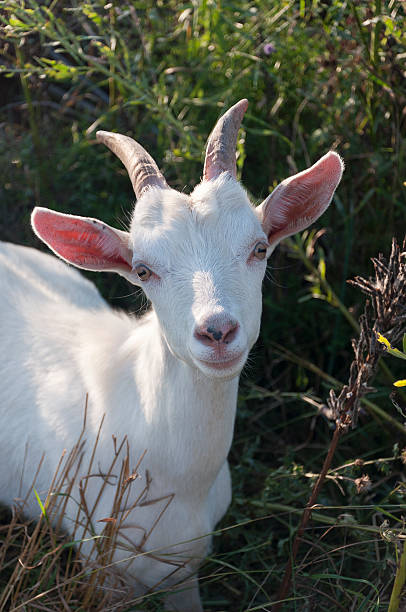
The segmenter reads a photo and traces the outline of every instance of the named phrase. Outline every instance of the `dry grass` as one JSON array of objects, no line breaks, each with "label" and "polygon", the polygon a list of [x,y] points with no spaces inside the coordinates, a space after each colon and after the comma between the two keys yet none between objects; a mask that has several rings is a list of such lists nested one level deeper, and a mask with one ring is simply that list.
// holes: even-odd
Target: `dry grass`
[{"label": "dry grass", "polygon": [[[130,502],[131,485],[139,476],[138,471],[145,452],[141,456],[134,470],[130,471],[130,450],[127,438],[119,442],[113,437],[114,451],[109,469],[106,474],[96,473],[94,462],[102,426],[102,422],[87,465],[84,452],[86,427],[86,409],[82,432],[78,440],[69,453],[63,452],[49,488],[45,502],[41,501],[35,489],[35,483],[40,467],[25,498],[18,501],[11,511],[11,520],[0,527],[0,565],[3,575],[10,574],[0,596],[0,610],[90,610],[94,611],[127,610],[133,600],[131,592],[113,559],[116,547],[128,549],[128,559],[138,554],[145,554],[143,547],[147,541],[150,533],[145,533],[137,549],[125,534],[126,520],[134,508],[142,505],[149,486],[148,480],[135,501]],[[106,523],[103,530],[97,534],[94,522],[95,512],[107,484],[115,488],[114,500],[110,515],[98,521]],[[79,491],[76,516],[69,537],[61,531],[62,519],[69,501],[75,494]],[[36,495],[41,517],[38,522],[24,518],[24,508],[28,497],[32,492]],[[86,490],[90,478],[99,478],[100,485],[96,499],[92,507],[87,506]],[[155,526],[171,500],[156,519]],[[87,545],[84,551],[84,541]]]}]

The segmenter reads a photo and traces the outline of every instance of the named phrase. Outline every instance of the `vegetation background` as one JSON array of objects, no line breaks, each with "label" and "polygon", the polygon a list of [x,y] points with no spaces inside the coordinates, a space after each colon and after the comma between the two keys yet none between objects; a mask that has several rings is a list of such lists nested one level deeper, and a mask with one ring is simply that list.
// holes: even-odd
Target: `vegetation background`
[{"label": "vegetation background", "polygon": [[[9,0],[0,2],[0,193],[0,239],[42,248],[30,230],[29,215],[35,204],[70,213],[94,216],[119,227],[127,220],[134,198],[125,170],[105,148],[95,145],[95,130],[100,128],[132,135],[154,156],[172,187],[189,190],[200,180],[205,141],[220,113],[244,96],[250,103],[238,144],[238,172],[254,200],[261,201],[284,177],[306,168],[332,147],[344,157],[346,170],[334,203],[313,229],[283,243],[272,258],[265,287],[261,338],[242,377],[236,433],[231,455],[234,489],[233,505],[221,525],[212,556],[201,570],[203,597],[206,610],[266,610],[280,583],[299,519],[328,448],[334,426],[324,406],[330,388],[346,382],[352,357],[351,340],[365,297],[345,283],[349,277],[372,274],[370,257],[389,252],[392,235],[402,241],[405,233],[406,5],[400,0],[193,0],[53,1]],[[379,376],[374,382],[376,391],[363,406],[357,427],[343,438],[294,565],[292,593],[283,610],[386,611],[398,560],[399,543],[405,536],[405,414],[399,414],[389,398],[390,382]],[[140,309],[127,284],[116,276],[91,277],[114,307]],[[26,592],[46,590],[50,584],[36,584],[34,577]],[[396,379],[403,375],[394,359],[387,362]],[[31,609],[50,609],[45,596]],[[19,553],[12,552],[2,583]],[[161,609],[153,599],[144,609]],[[79,601],[67,609],[83,610]]]}]

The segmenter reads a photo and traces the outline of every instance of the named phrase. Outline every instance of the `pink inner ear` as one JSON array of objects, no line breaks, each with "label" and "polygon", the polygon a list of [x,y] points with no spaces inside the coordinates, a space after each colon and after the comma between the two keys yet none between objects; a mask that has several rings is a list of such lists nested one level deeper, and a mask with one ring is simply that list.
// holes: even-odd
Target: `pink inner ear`
[{"label": "pink inner ear", "polygon": [[37,208],[34,213],[32,222],[35,230],[39,237],[57,254],[67,261],[80,267],[96,270],[131,270],[131,259],[128,250],[117,233],[108,226],[97,220],[67,215],[44,209]]},{"label": "pink inner ear", "polygon": [[343,162],[335,152],[329,152],[310,168],[283,181],[265,201],[261,206],[262,218],[262,224],[271,242],[277,242],[281,239],[304,229],[313,223],[326,209],[331,201],[335,190],[341,178],[343,170]]}]

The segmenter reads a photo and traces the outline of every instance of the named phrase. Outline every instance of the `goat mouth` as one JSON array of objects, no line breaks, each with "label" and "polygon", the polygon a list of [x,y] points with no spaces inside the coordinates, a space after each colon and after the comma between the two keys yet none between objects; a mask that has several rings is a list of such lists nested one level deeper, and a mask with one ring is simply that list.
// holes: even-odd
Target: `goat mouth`
[{"label": "goat mouth", "polygon": [[227,370],[235,366],[241,362],[242,358],[242,354],[228,360],[199,360],[203,365],[212,369],[221,370]]}]

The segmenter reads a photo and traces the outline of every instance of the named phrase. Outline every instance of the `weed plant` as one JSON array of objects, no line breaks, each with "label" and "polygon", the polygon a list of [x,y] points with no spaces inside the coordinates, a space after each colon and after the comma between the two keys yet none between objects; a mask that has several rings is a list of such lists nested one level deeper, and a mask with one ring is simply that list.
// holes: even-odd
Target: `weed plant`
[{"label": "weed plant", "polygon": [[[203,596],[206,610],[267,610],[279,589],[301,517],[326,456],[335,426],[327,400],[330,388],[341,389],[353,359],[351,338],[358,335],[357,320],[364,307],[360,292],[346,284],[346,279],[371,275],[370,257],[390,250],[392,235],[401,241],[405,232],[405,105],[406,14],[401,0],[279,0],[228,0],[88,2],[9,0],[0,2],[0,174],[0,239],[41,247],[29,230],[29,214],[35,203],[75,214],[95,216],[118,226],[125,223],[134,198],[125,172],[116,160],[94,142],[96,128],[125,132],[139,140],[157,161],[172,186],[188,190],[200,179],[205,141],[221,111],[245,96],[251,101],[238,142],[238,172],[249,192],[259,201],[283,178],[310,165],[330,148],[338,149],[347,167],[333,204],[314,229],[285,241],[273,256],[265,286],[261,337],[242,376],[235,439],[231,453],[234,493],[232,506],[220,526],[212,556],[201,569]],[[392,381],[405,376],[399,359],[378,368],[373,384],[375,391],[363,397],[356,428],[350,430],[339,444],[292,568],[292,585],[282,610],[363,612],[387,610],[405,533],[405,419],[388,397]],[[66,605],[47,599],[46,590],[62,580],[54,565],[47,575],[47,589],[34,572],[22,600],[45,593],[25,609],[87,609],[77,589]],[[112,305],[138,311],[142,303],[123,280],[109,276],[94,279]],[[6,589],[27,541],[13,538],[0,578],[1,589]],[[5,516],[2,539],[11,527],[30,535],[20,518]],[[56,549],[53,537],[38,542],[37,559]],[[136,607],[161,609],[152,600]],[[395,402],[401,410],[405,400],[400,394]]]}]

